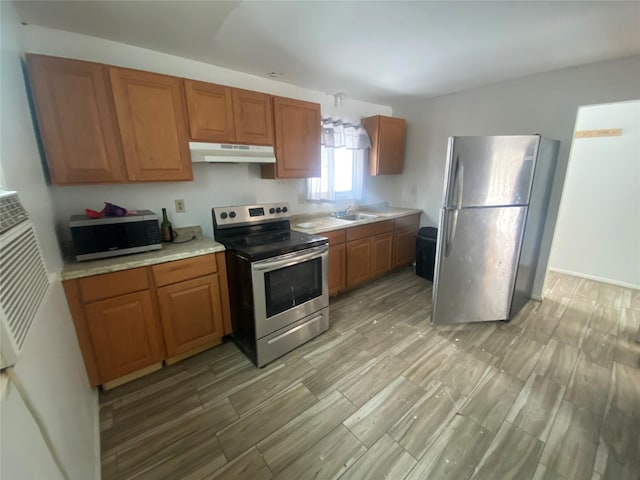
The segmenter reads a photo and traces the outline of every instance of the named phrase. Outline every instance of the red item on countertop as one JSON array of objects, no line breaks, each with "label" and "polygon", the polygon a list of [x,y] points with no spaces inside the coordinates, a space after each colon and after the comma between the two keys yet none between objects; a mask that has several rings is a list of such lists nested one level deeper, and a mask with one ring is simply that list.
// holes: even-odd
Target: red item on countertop
[{"label": "red item on countertop", "polygon": [[85,212],[88,217],[93,219],[102,218],[103,216],[114,217],[119,217],[124,216],[128,214],[135,214],[135,211],[129,211],[124,208],[111,203],[105,202],[105,206],[102,211],[99,212],[91,209],[85,209]]},{"label": "red item on countertop", "polygon": [[93,219],[97,219],[102,217],[103,216],[103,212],[99,212],[91,209],[85,209],[85,212],[88,217]]}]

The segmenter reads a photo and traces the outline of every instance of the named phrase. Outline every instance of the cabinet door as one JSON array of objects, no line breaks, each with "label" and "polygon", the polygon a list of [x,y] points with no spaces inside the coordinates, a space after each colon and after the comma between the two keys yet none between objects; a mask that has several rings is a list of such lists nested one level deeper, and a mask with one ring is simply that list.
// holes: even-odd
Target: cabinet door
[{"label": "cabinet door", "polygon": [[346,243],[346,257],[347,263],[346,267],[347,287],[351,287],[361,283],[369,279],[371,275],[371,239],[362,239]]},{"label": "cabinet door", "polygon": [[415,261],[416,249],[416,242],[415,238],[419,227],[420,219],[420,214],[414,214],[395,219],[394,224],[393,266],[396,267],[410,264]]},{"label": "cabinet door", "polygon": [[372,240],[371,274],[372,277],[381,275],[389,271],[392,266],[392,233],[390,232],[375,236]]},{"label": "cabinet door", "polygon": [[187,104],[191,140],[205,142],[234,142],[234,127],[233,114],[232,91],[230,87],[184,79],[184,85]]},{"label": "cabinet door", "polygon": [[27,61],[29,75],[39,127],[52,184],[75,184],[121,182],[126,180],[122,154],[108,80],[107,68],[100,64],[60,58],[28,54]]},{"label": "cabinet door", "polygon": [[235,130],[235,142],[243,144],[269,145],[273,145],[273,116],[271,106],[271,97],[267,94],[238,89],[232,89],[234,122]]},{"label": "cabinet door", "polygon": [[128,176],[131,181],[169,181],[192,180],[192,173],[187,131],[186,110],[181,79],[152,73],[113,67],[109,69],[120,133],[122,139]]},{"label": "cabinet door", "polygon": [[273,97],[276,158],[276,165],[262,165],[262,178],[300,178],[319,177],[321,170],[320,141],[320,105],[313,103],[279,97]]},{"label": "cabinet door", "polygon": [[218,275],[210,275],[158,288],[158,298],[165,341],[169,358],[173,357],[201,346],[214,343],[223,336],[223,318],[220,295],[220,287]]},{"label": "cabinet door", "polygon": [[415,260],[416,248],[416,230],[411,229],[409,230],[401,230],[394,233],[394,267],[411,264]]},{"label": "cabinet door", "polygon": [[371,139],[372,146],[369,153],[369,165],[370,175],[401,174],[403,170],[405,151],[406,123],[404,119],[382,116],[376,116],[363,119],[363,125],[367,131]]},{"label": "cabinet door", "polygon": [[387,117],[380,117],[380,136],[379,149],[378,174],[401,174],[403,170],[405,151],[406,121],[402,119]]},{"label": "cabinet door", "polygon": [[328,256],[328,270],[329,294],[333,295],[346,288],[346,253],[345,244],[339,244],[341,245],[330,246]]},{"label": "cabinet door", "polygon": [[146,290],[91,303],[85,306],[86,316],[91,338],[100,371],[101,383],[105,383],[114,379],[161,361],[164,357],[164,353],[158,325],[151,298],[150,292]]}]

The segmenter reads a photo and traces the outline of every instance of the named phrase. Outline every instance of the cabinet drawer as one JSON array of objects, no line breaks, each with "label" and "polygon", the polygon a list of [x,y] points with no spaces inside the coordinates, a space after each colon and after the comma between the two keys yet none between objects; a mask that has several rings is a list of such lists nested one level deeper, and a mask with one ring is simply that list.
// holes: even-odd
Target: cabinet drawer
[{"label": "cabinet drawer", "polygon": [[207,254],[209,255],[198,256],[186,259],[159,264],[152,267],[155,282],[158,287],[190,279],[217,272],[217,266],[215,254]]},{"label": "cabinet drawer", "polygon": [[320,233],[319,235],[322,236],[327,237],[331,246],[337,245],[345,243],[346,235],[346,229],[341,229],[327,232]]},{"label": "cabinet drawer", "polygon": [[346,238],[347,241],[351,241],[369,237],[392,231],[393,229],[393,220],[388,220],[386,221],[378,222],[360,226],[349,228],[347,229]]},{"label": "cabinet drawer", "polygon": [[87,303],[147,289],[149,288],[146,269],[142,267],[133,269],[81,278],[79,281],[79,286],[83,303]]},{"label": "cabinet drawer", "polygon": [[413,228],[417,231],[419,224],[420,214],[414,214],[408,216],[402,217],[395,220],[395,229]]}]

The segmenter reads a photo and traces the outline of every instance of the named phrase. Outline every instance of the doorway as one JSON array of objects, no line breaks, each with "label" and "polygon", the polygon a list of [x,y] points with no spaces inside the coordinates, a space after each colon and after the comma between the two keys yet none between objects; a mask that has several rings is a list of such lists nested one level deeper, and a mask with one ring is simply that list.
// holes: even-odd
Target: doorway
[{"label": "doorway", "polygon": [[550,256],[548,270],[615,285],[640,290],[640,100],[606,104],[583,106],[578,109],[574,133]]}]

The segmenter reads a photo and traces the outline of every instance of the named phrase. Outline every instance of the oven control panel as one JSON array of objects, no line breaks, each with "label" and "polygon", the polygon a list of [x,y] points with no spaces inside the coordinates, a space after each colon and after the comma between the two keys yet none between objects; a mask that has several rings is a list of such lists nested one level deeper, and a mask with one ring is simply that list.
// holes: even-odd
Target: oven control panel
[{"label": "oven control panel", "polygon": [[230,206],[224,207],[216,207],[212,209],[213,216],[217,225],[227,225],[253,223],[258,223],[270,220],[279,219],[287,219],[290,215],[288,202],[278,203],[255,205]]}]

